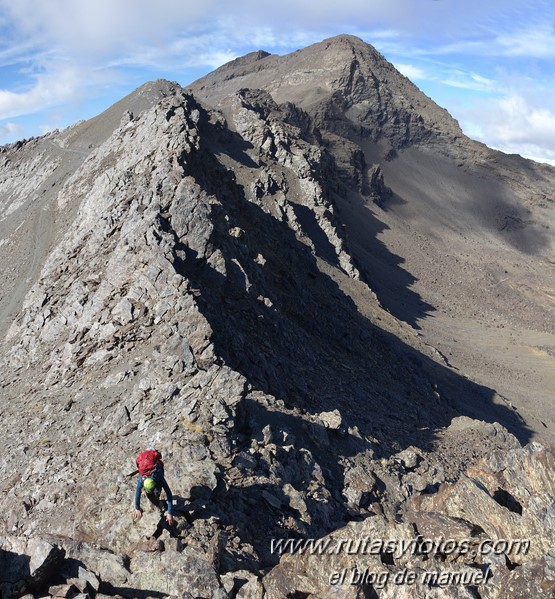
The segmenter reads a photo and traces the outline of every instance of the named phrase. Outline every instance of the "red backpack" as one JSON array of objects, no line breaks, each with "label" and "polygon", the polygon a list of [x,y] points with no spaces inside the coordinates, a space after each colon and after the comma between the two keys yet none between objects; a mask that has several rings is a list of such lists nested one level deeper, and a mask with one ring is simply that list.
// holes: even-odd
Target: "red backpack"
[{"label": "red backpack", "polygon": [[144,477],[149,477],[159,463],[163,469],[162,455],[156,450],[151,449],[142,452],[137,456],[136,460],[136,464],[140,475]]}]

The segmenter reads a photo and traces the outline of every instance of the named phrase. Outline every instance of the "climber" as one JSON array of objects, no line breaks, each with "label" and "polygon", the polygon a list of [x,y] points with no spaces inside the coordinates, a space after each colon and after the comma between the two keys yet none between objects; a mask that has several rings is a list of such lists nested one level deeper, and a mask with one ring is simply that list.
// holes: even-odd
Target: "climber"
[{"label": "climber", "polygon": [[144,487],[148,499],[164,514],[164,503],[160,499],[160,495],[163,488],[166,494],[167,506],[166,521],[171,526],[174,522],[172,513],[173,501],[172,493],[169,486],[164,477],[164,467],[161,454],[156,450],[150,449],[140,453],[136,458],[136,462],[139,475],[136,488],[135,497],[135,517],[137,520],[141,518],[143,512],[140,506],[140,501],[141,491]]}]

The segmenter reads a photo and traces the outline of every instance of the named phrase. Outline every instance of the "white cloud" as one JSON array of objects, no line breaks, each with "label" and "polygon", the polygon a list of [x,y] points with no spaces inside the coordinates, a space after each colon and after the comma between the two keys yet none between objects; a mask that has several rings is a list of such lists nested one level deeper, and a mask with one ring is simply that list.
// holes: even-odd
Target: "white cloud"
[{"label": "white cloud", "polygon": [[33,86],[28,90],[17,92],[6,90],[0,90],[0,119],[6,119],[27,114],[33,113],[64,101],[75,99],[84,84],[86,75],[73,67],[68,67],[55,72],[38,75]]},{"label": "white cloud", "polygon": [[[142,48],[151,47],[164,51],[176,35],[188,37],[202,35],[209,31],[219,37],[223,34],[255,45],[261,32],[260,42],[267,42],[273,47],[283,46],[283,38],[297,38],[300,47],[314,40],[311,35],[303,36],[303,32],[312,32],[320,40],[325,33],[356,32],[370,32],[375,36],[369,40],[410,35],[430,39],[430,33],[436,41],[458,38],[473,39],[472,32],[487,23],[514,19],[516,7],[505,0],[467,0],[463,3],[422,1],[414,11],[414,0],[344,0],[340,2],[329,0],[284,0],[274,3],[262,3],[256,0],[242,0],[232,3],[222,0],[159,0],[155,2],[143,0],[51,0],[39,2],[35,0],[0,0],[0,9],[17,29],[19,37],[39,47],[55,47],[67,57],[124,59]],[[535,14],[532,9],[521,12],[519,7],[517,15]],[[544,4],[543,0],[525,3],[529,6]]]},{"label": "white cloud", "polygon": [[138,45],[164,45],[175,33],[178,28],[185,29],[198,23],[203,14],[216,14],[210,12],[212,2],[180,2],[176,0],[159,0],[155,2],[124,0],[82,0],[78,2],[71,0],[50,0],[44,3],[33,0],[1,0],[0,5],[11,17],[19,35],[39,45],[53,46],[81,59],[102,57],[124,52]]},{"label": "white cloud", "polygon": [[555,138],[555,114],[545,108],[536,108],[529,105],[523,97],[512,95],[497,102],[499,110],[492,120],[490,130],[499,140],[509,144],[533,144],[543,146],[553,146]]},{"label": "white cloud", "polygon": [[395,67],[404,75],[412,81],[426,79],[428,78],[424,70],[420,68],[410,64],[403,64],[395,63]]},{"label": "white cloud", "polygon": [[479,107],[467,112],[461,120],[463,128],[469,135],[507,153],[517,153],[534,159],[538,161],[555,161],[555,113],[541,106],[535,106],[521,95],[512,94],[501,99],[490,100],[486,105],[482,103]]}]

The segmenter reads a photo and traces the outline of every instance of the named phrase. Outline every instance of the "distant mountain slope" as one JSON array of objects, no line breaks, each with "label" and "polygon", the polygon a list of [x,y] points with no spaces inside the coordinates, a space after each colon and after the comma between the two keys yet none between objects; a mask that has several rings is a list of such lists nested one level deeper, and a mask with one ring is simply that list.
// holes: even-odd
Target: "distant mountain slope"
[{"label": "distant mountain slope", "polygon": [[[352,36],[338,36],[285,56],[254,53],[225,65],[188,87],[207,104],[229,113],[227,96],[245,88],[263,88],[282,106],[292,103],[307,115],[300,126],[317,137],[343,173],[348,185],[333,196],[337,212],[346,229],[346,241],[355,264],[383,303],[394,315],[420,328],[430,344],[439,347],[460,369],[508,397],[522,410],[537,432],[555,440],[555,416],[546,399],[546,390],[555,386],[555,286],[555,168],[498,152],[468,138],[446,111],[424,95],[371,46]],[[459,332],[456,341],[450,331],[455,329]],[[229,125],[235,126],[232,110]]]}]

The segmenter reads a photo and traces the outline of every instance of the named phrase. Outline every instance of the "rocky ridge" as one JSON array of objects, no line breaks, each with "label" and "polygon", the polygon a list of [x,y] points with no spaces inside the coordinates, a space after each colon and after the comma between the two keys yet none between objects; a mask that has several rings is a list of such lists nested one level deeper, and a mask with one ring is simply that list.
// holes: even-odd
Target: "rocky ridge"
[{"label": "rocky ridge", "polygon": [[[33,163],[17,162],[17,154],[72,139],[87,150],[44,198],[55,233],[38,277],[5,335],[0,382],[6,453],[2,463],[2,559],[12,574],[1,580],[6,596],[42,592],[95,595],[209,597],[275,597],[297,592],[321,596],[316,581],[286,592],[275,588],[280,569],[260,579],[280,558],[271,545],[271,538],[316,538],[347,525],[357,534],[396,533],[397,514],[416,509],[406,498],[426,492],[432,499],[443,481],[453,481],[484,452],[518,447],[515,437],[502,427],[469,419],[491,400],[491,392],[456,373],[406,325],[384,310],[356,265],[337,199],[353,191],[380,203],[390,196],[379,165],[370,169],[351,139],[325,141],[318,119],[290,101],[282,103],[266,90],[240,89],[222,99],[218,111],[207,107],[176,85],[161,81],[135,93],[110,113],[105,135],[87,139],[88,125],[4,150],[7,182],[24,166],[34,173]],[[132,460],[138,450],[155,445],[164,455],[169,483],[176,494],[177,526],[168,531],[154,510],[135,524],[130,507],[133,491]],[[496,408],[496,416],[516,432],[524,428],[512,411]],[[373,592],[369,586],[350,585],[344,597]],[[424,514],[444,508],[424,505]],[[515,471],[527,454],[517,454]],[[6,203],[5,216],[18,215]],[[32,568],[19,556],[33,556]],[[354,302],[364,296],[364,311]],[[545,568],[546,590],[552,573]],[[60,167],[53,161],[48,177]],[[503,491],[518,497],[506,483]]]}]

